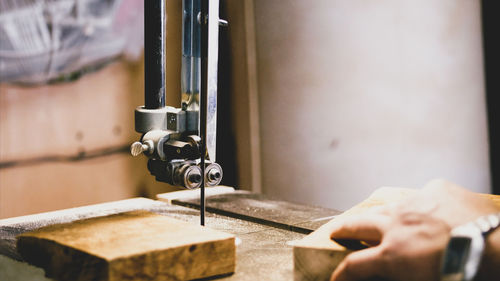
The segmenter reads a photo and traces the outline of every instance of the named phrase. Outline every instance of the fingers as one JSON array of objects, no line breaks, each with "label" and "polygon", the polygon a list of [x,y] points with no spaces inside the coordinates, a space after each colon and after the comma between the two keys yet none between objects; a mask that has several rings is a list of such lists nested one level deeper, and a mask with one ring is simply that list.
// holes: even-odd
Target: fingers
[{"label": "fingers", "polygon": [[330,281],[353,281],[364,280],[371,277],[384,277],[384,271],[385,271],[383,263],[381,247],[374,247],[349,254],[336,269],[332,274]]},{"label": "fingers", "polygon": [[388,227],[390,222],[390,218],[382,215],[374,214],[369,214],[367,215],[357,216],[351,217],[347,219],[341,219],[336,223],[333,226],[331,230],[331,238],[342,239],[354,239],[368,241],[380,241],[383,235]]}]

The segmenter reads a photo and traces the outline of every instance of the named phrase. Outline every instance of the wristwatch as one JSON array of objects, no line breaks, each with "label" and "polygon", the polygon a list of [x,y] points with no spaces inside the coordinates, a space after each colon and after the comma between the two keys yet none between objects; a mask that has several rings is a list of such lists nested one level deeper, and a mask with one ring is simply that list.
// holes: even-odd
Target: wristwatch
[{"label": "wristwatch", "polygon": [[443,255],[441,267],[441,281],[469,281],[473,280],[477,273],[485,247],[485,239],[488,234],[500,227],[500,213],[496,213],[480,217],[474,221],[457,227],[452,229],[450,239]]}]

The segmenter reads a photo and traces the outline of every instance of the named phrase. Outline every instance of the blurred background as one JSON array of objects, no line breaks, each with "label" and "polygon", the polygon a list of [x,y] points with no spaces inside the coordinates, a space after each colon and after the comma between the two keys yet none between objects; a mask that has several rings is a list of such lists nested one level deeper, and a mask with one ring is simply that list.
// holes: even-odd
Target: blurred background
[{"label": "blurred background", "polygon": [[[494,65],[487,58],[492,56],[492,13],[482,1],[318,0],[221,0],[221,15],[231,23],[221,30],[219,74],[218,159],[224,170],[223,184],[291,201],[345,210],[363,199],[380,186],[420,187],[433,178],[446,178],[477,192],[494,192],[497,146],[488,145],[497,139],[493,118],[495,100]],[[131,158],[128,146],[140,137],[134,130],[133,111],[143,103],[143,1],[129,0],[0,0],[0,218],[4,218],[139,196],[152,197],[175,188],[154,181],[147,170],[145,157]],[[181,0],[167,0],[167,105],[180,106]]]}]

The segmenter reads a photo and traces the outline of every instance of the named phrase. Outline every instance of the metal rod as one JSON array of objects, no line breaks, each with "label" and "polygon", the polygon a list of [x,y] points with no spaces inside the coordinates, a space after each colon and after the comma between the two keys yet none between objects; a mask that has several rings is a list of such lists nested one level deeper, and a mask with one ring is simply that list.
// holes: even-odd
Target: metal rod
[{"label": "metal rod", "polygon": [[183,31],[182,50],[181,86],[183,109],[190,111],[199,111],[200,74],[201,60],[201,42],[201,26],[198,17],[201,11],[201,0],[183,0],[183,22],[182,27]]},{"label": "metal rod", "polygon": [[208,36],[208,26],[204,22],[203,17],[208,14],[208,10],[209,0],[202,0],[201,17],[202,22],[201,35],[201,76],[200,99],[200,125],[201,151],[200,165],[202,170],[202,182],[200,190],[200,221],[201,225],[205,225],[205,186],[206,182],[205,177],[205,161],[207,145],[206,139],[207,125],[207,97],[208,93],[207,82],[207,72]]},{"label": "metal rod", "polygon": [[156,109],[165,107],[165,57],[166,53],[165,46],[165,22],[165,0],[144,0],[144,43],[145,69],[144,73],[145,77],[145,109]]}]

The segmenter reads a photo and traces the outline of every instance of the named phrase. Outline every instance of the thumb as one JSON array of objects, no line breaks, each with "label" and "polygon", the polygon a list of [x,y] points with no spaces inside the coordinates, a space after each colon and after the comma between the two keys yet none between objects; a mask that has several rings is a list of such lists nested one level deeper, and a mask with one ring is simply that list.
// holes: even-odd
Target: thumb
[{"label": "thumb", "polygon": [[330,281],[353,281],[364,280],[371,277],[383,277],[384,273],[384,266],[382,256],[381,247],[373,247],[367,249],[351,253],[343,260],[332,274]]}]

